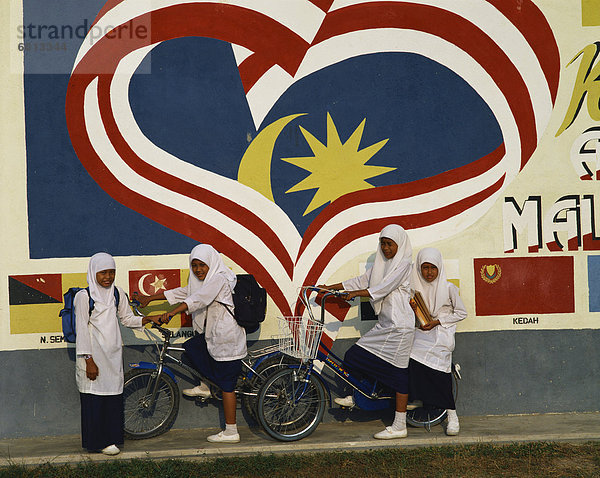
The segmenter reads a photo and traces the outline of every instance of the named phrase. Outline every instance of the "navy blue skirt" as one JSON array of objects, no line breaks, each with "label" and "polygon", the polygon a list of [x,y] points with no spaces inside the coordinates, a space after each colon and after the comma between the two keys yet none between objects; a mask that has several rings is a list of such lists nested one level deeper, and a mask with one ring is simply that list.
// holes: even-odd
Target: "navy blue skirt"
[{"label": "navy blue skirt", "polygon": [[411,358],[409,364],[409,400],[414,401],[418,400],[422,401],[425,407],[433,407],[443,409],[456,409],[455,402],[452,390],[452,377],[451,373],[447,373],[433,369]]},{"label": "navy blue skirt", "polygon": [[236,387],[238,378],[242,369],[242,365],[241,360],[225,361],[217,361],[209,354],[204,334],[195,333],[194,337],[186,341],[183,345],[185,352],[185,357],[196,370],[203,376],[217,385],[223,392],[233,392]]},{"label": "navy blue skirt", "polygon": [[124,442],[124,408],[123,395],[97,395],[86,393],[80,393],[81,411],[81,425],[82,447],[91,452],[100,451],[109,445],[113,445],[121,446]]},{"label": "navy blue skirt", "polygon": [[375,379],[380,383],[397,393],[404,394],[408,394],[408,368],[399,368],[380,358],[355,343],[353,346],[349,348],[344,357],[344,364],[352,373],[356,372],[370,379]]}]

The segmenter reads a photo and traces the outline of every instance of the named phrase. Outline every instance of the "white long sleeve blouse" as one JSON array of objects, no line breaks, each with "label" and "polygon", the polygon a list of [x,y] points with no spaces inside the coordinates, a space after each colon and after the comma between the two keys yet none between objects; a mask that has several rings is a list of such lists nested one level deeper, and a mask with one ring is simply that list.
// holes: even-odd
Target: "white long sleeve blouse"
[{"label": "white long sleeve blouse", "polygon": [[[118,309],[114,304],[100,313],[95,307],[90,316],[89,309],[89,296],[86,290],[81,290],[75,295],[74,302],[76,318],[76,382],[80,392],[98,395],[118,395],[122,393],[124,380],[122,354],[122,338],[119,323],[130,328],[142,328],[142,318],[134,315],[128,304],[125,293],[117,287],[120,297]],[[84,354],[91,354],[99,372],[95,380],[89,380],[86,375],[86,364]]]},{"label": "white long sleeve blouse", "polygon": [[459,289],[453,284],[448,282],[448,288],[450,303],[441,307],[437,317],[433,318],[440,320],[440,325],[428,331],[424,331],[420,329],[416,329],[414,341],[410,357],[415,360],[433,369],[448,373],[451,371],[452,353],[455,347],[455,338],[456,324],[467,316],[467,312],[464,304],[459,295]]},{"label": "white long sleeve blouse", "polygon": [[196,293],[190,294],[189,285],[164,291],[165,297],[171,305],[184,302],[188,305],[188,310],[192,315],[192,325],[194,330],[200,334],[205,333],[208,351],[213,358],[218,361],[229,361],[244,358],[247,354],[247,342],[245,330],[239,325],[223,304],[228,304],[229,309],[234,312],[231,292],[225,277],[218,273]]},{"label": "white long sleeve blouse", "polygon": [[373,300],[383,299],[381,309],[376,325],[358,340],[357,344],[382,359],[399,368],[408,368],[409,357],[415,332],[415,320],[414,313],[409,304],[410,297],[408,283],[412,266],[410,261],[403,260],[400,266],[382,282],[373,287],[368,287],[371,269],[361,276],[347,280],[342,283],[345,290],[354,290],[367,289]]}]

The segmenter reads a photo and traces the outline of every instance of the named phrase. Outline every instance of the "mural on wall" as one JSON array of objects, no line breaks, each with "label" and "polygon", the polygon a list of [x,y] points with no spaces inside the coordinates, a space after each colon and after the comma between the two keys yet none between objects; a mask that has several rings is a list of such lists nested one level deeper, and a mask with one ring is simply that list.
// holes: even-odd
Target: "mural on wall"
[{"label": "mural on wall", "polygon": [[[29,258],[34,259],[88,257],[100,249],[118,256],[186,254],[196,242],[211,243],[239,267],[255,276],[283,315],[292,314],[299,285],[324,282],[343,266],[374,250],[377,234],[385,224],[399,223],[408,230],[414,247],[450,239],[469,229],[495,205],[502,204],[503,248],[473,261],[476,315],[493,315],[575,312],[574,261],[548,262],[548,270],[566,273],[566,299],[550,310],[506,309],[500,285],[530,269],[533,259],[495,257],[504,254],[599,250],[600,238],[595,231],[594,196],[580,191],[556,199],[556,205],[543,211],[540,194],[505,195],[505,191],[527,165],[544,136],[557,99],[561,62],[555,32],[538,6],[532,0],[419,0],[415,2],[354,0],[216,1],[192,0],[59,0],[23,0],[22,48],[24,52],[24,77]],[[586,103],[590,117],[598,120],[598,44],[585,45],[562,65],[579,71],[557,138],[571,127]],[[598,179],[598,127],[587,127],[573,146],[569,160],[582,182]],[[183,270],[149,269],[128,270],[130,292],[186,282]],[[35,325],[12,327],[22,300],[19,283],[45,293],[36,276],[13,274],[10,279],[11,333],[46,332]],[[63,290],[71,274],[56,274]],[[182,317],[179,325],[188,326],[189,318]],[[347,308],[336,316],[343,321]]]}]

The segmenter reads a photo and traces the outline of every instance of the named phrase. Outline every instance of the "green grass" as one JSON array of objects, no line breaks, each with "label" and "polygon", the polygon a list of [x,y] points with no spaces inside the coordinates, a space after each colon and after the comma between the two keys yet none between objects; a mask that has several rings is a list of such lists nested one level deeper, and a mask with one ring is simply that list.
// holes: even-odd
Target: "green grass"
[{"label": "green grass", "polygon": [[0,469],[0,477],[99,477],[114,478],[123,476],[145,478],[196,477],[344,477],[348,478],[371,477],[536,477],[600,477],[600,442],[577,444],[536,442],[532,443],[501,445],[488,444],[402,449],[402,448],[360,452],[271,455],[195,460],[117,460],[101,463],[88,462],[70,465],[56,465],[48,464],[27,467],[15,464]]}]

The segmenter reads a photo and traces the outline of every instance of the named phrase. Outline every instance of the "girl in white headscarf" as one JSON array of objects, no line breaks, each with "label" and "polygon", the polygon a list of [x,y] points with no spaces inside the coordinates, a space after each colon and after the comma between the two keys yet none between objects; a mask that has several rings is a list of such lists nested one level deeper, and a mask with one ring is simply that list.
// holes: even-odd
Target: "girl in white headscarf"
[{"label": "girl in white headscarf", "polygon": [[[189,258],[190,275],[187,286],[168,290],[151,296],[138,298],[144,307],[153,300],[166,299],[171,304],[180,304],[175,308],[161,316],[161,321],[167,322],[175,315],[182,312],[191,313],[195,336],[185,343],[186,357],[201,374],[220,387],[223,393],[223,402],[226,426],[224,430],[207,438],[209,442],[236,443],[240,441],[236,423],[236,400],[235,389],[242,365],[240,360],[247,355],[245,330],[233,318],[234,306],[232,295],[237,280],[235,275],[224,263],[219,253],[209,244],[199,244],[192,249]],[[186,396],[208,398],[211,394],[207,385],[203,383],[197,386],[183,391]]]},{"label": "girl in white headscarf", "polygon": [[[408,399],[408,362],[415,330],[415,315],[409,304],[410,296],[409,282],[412,263],[412,248],[407,234],[401,226],[392,224],[385,227],[380,233],[379,242],[373,267],[360,276],[337,284],[320,286],[327,289],[347,290],[346,299],[350,300],[355,297],[369,297],[378,318],[376,325],[353,345],[345,354],[344,362],[351,370],[361,372],[376,379],[396,392],[396,411],[393,425],[374,435],[378,440],[407,437],[406,420],[406,407]],[[335,402],[340,405],[350,407],[355,406],[352,395],[342,398],[336,398]]]},{"label": "girl in white headscarf", "polygon": [[[91,452],[98,451],[111,455],[120,453],[119,445],[123,444],[123,434],[124,416],[122,391],[124,379],[122,357],[122,339],[119,324],[119,319],[124,326],[138,328],[154,319],[136,317],[130,309],[126,295],[123,290],[114,285],[115,273],[115,261],[108,253],[98,253],[90,258],[87,274],[88,290],[81,290],[75,295],[74,302],[76,321],[76,381],[80,393],[81,411],[82,445]],[[119,296],[119,303],[117,308],[116,301],[116,292]],[[93,301],[93,308],[90,312],[90,297]]]},{"label": "girl in white headscarf", "polygon": [[452,389],[451,364],[455,341],[456,324],[467,316],[466,308],[459,295],[458,288],[447,279],[441,254],[439,250],[432,248],[425,248],[418,253],[411,278],[411,288],[420,292],[434,320],[430,323],[417,329],[410,357],[409,372],[410,396],[411,401],[422,401],[425,406],[432,406],[447,410],[448,420],[446,431],[447,435],[458,435],[459,425]]}]

